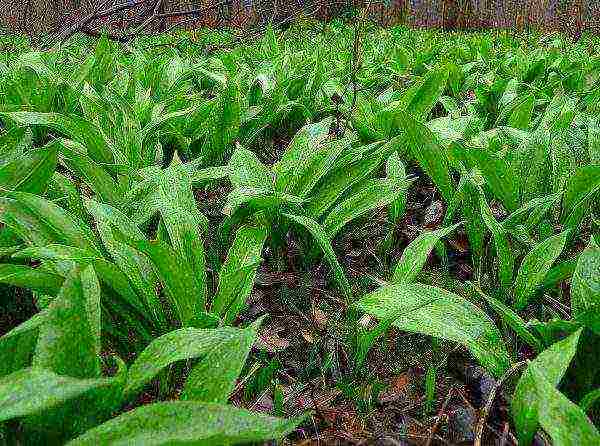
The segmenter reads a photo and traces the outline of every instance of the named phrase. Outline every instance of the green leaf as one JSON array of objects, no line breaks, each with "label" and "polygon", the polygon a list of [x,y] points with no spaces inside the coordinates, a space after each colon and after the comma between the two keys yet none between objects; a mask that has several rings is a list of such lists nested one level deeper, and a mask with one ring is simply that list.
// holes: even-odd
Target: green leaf
[{"label": "green leaf", "polygon": [[329,130],[334,118],[327,118],[317,124],[310,124],[302,128],[294,137],[280,159],[273,167],[273,171],[276,176],[275,186],[278,191],[292,195],[303,196],[307,191],[307,184],[310,184],[310,179],[306,178],[319,173],[318,171],[314,171],[318,162],[315,158],[322,158],[323,147],[329,135]]},{"label": "green leaf", "polygon": [[515,280],[514,295],[515,306],[519,310],[524,309],[527,304],[539,285],[541,284],[552,265],[559,256],[564,248],[567,239],[568,231],[563,232],[563,233],[550,237],[537,245],[524,257]]},{"label": "green leaf", "polygon": [[565,373],[576,352],[581,329],[564,340],[555,343],[536,357],[529,365],[521,377],[516,387],[511,405],[511,410],[517,433],[519,444],[530,445],[536,432],[542,405],[548,404],[548,400],[538,393],[537,385],[541,378],[552,386],[557,386]]},{"label": "green leaf", "polygon": [[178,317],[183,326],[193,326],[198,322],[198,318],[205,309],[203,288],[190,265],[166,244],[156,241],[141,240],[128,242],[134,247],[146,255],[151,262],[157,275],[160,279],[164,286],[166,294]]},{"label": "green leaf", "polygon": [[457,229],[461,223],[434,231],[422,233],[406,247],[399,262],[396,267],[392,279],[392,283],[410,283],[414,281],[426,262],[429,255],[437,243],[442,239]]},{"label": "green leaf", "polygon": [[242,148],[237,148],[234,152],[229,162],[228,166],[229,178],[234,188],[243,188],[273,190],[274,185],[274,178],[269,170],[257,157],[252,151]]},{"label": "green leaf", "polygon": [[58,294],[63,284],[64,279],[59,275],[44,271],[39,268],[34,268],[24,265],[0,264],[0,283],[6,284],[18,287],[26,288],[48,295],[54,296]]},{"label": "green leaf", "polygon": [[501,376],[510,367],[510,359],[500,333],[491,320],[483,311],[460,296],[442,289],[425,285],[405,283],[385,286],[361,298],[356,307],[382,320],[391,320],[393,325],[405,331],[420,333],[460,343],[466,346],[480,363],[496,376]]},{"label": "green leaf", "polygon": [[574,214],[581,208],[585,207],[591,197],[600,190],[600,165],[590,165],[579,168],[569,179],[566,185],[562,206],[562,219],[563,223],[570,223],[575,216]]},{"label": "green leaf", "polygon": [[143,314],[145,313],[145,308],[143,304],[139,299],[136,293],[132,288],[126,275],[112,263],[99,256],[98,254],[79,248],[68,246],[54,244],[43,247],[37,247],[27,248],[20,251],[13,255],[13,258],[24,259],[49,260],[50,261],[61,262],[60,270],[64,264],[69,269],[76,264],[83,266],[93,265],[95,271],[100,281],[108,286],[125,299],[128,303],[136,308]]},{"label": "green leaf", "polygon": [[47,320],[47,310],[36,314],[10,331],[0,338],[0,357],[2,360],[0,363],[0,378],[27,367],[30,365],[37,342],[40,326]]},{"label": "green leaf", "polygon": [[561,198],[562,194],[558,193],[538,198],[532,199],[510,214],[501,224],[506,231],[514,230],[519,225],[523,225],[524,229],[529,232],[535,228],[543,218]]},{"label": "green leaf", "polygon": [[10,199],[1,200],[4,208],[0,218],[5,224],[13,229],[23,238],[39,245],[44,245],[55,243],[74,246],[96,252],[98,251],[92,231],[83,222],[76,220],[63,209],[53,203],[38,196],[21,192],[14,192],[8,195]]},{"label": "green leaf", "polygon": [[353,186],[368,177],[384,162],[385,158],[395,150],[400,138],[395,138],[386,144],[376,143],[349,150],[338,158],[329,171],[319,181],[313,189],[307,202],[305,208],[311,217],[317,219],[321,217],[327,210],[331,208],[342,195]]},{"label": "green leaf", "polygon": [[122,234],[125,239],[134,240],[142,240],[146,237],[139,228],[121,212],[111,206],[99,203],[92,200],[86,200],[85,205],[89,213],[94,217],[99,234],[106,249],[118,267],[127,277],[139,296],[143,296],[146,306],[154,318],[162,323],[165,319],[163,308],[156,294],[157,279],[151,263],[146,256],[130,246],[112,232]]},{"label": "green leaf", "polygon": [[600,388],[593,390],[586,394],[582,399],[580,403],[581,410],[586,413],[593,408],[596,403],[600,400]]},{"label": "green leaf", "polygon": [[16,372],[0,379],[0,422],[28,415],[36,414],[57,406],[69,400],[80,396],[88,392],[105,387],[111,386],[114,378],[80,379],[58,375],[48,370],[36,368],[28,368]]},{"label": "green leaf", "polygon": [[347,198],[334,207],[324,220],[323,227],[329,238],[333,239],[346,224],[370,211],[389,205],[405,193],[411,183],[405,179],[401,180],[393,179],[373,179],[365,182],[356,193]]},{"label": "green leaf", "polygon": [[45,368],[61,375],[71,376],[77,378],[94,378],[100,376],[100,288],[92,266],[81,271],[76,267],[66,279],[58,296],[53,300],[48,308],[47,319],[40,329],[37,346],[33,360],[33,365],[38,368]]},{"label": "green leaf", "polygon": [[407,112],[416,118],[422,120],[426,119],[429,114],[440,98],[444,91],[448,80],[449,74],[448,67],[444,66],[435,70],[430,71],[427,75],[423,83],[414,94],[411,99],[406,108]]},{"label": "green leaf", "polygon": [[257,331],[262,320],[258,320],[250,327],[244,330],[237,336],[226,339],[216,348],[208,351],[206,355],[190,372],[181,396],[181,400],[193,400],[211,403],[226,403],[233,389],[256,339]]},{"label": "green leaf", "polygon": [[535,99],[534,95],[529,95],[516,106],[513,110],[509,118],[508,123],[510,127],[521,129],[526,129],[528,128],[532,118],[532,114],[534,107],[535,103]]},{"label": "green leaf", "polygon": [[54,144],[50,144],[42,148],[29,151],[15,160],[5,165],[0,168],[0,189],[3,191],[13,191],[28,192],[34,194],[40,194],[44,192],[56,168],[57,162],[57,149]]},{"label": "green leaf", "polygon": [[454,192],[454,185],[450,173],[450,168],[447,155],[445,151],[435,136],[427,127],[413,119],[411,116],[405,113],[400,113],[395,117],[394,124],[399,134],[402,138],[402,142],[409,149],[412,156],[435,184],[446,203],[450,203]]},{"label": "green leaf", "polygon": [[485,224],[492,234],[499,264],[498,269],[498,276],[500,284],[503,290],[508,291],[511,286],[514,272],[515,258],[508,239],[508,235],[502,225],[496,221],[488,204],[483,193],[480,193],[480,200],[481,213]]},{"label": "green leaf", "polygon": [[110,418],[121,407],[123,400],[123,389],[127,374],[127,369],[124,362],[116,356],[107,358],[113,363],[106,364],[115,369],[114,376],[104,379],[105,385],[97,386],[82,394],[61,402],[55,406],[31,414],[24,418],[21,423],[24,434],[34,441],[57,441],[61,444]]},{"label": "green leaf", "polygon": [[85,146],[87,150],[87,154],[96,161],[110,163],[114,161],[113,152],[112,148],[108,146],[101,131],[96,127],[84,119],[75,115],[69,116],[56,113],[20,112],[12,112],[10,113],[0,113],[0,116],[8,119],[20,125],[39,126],[47,127],[57,131],[63,134],[69,138],[77,141]]},{"label": "green leaf", "polygon": [[317,242],[323,251],[325,256],[333,271],[334,277],[346,299],[350,300],[352,293],[351,288],[349,283],[340,264],[339,263],[331,245],[331,241],[322,227],[315,221],[308,217],[289,214],[283,214],[283,216],[304,227],[313,237]]},{"label": "green leaf", "polygon": [[469,168],[477,168],[480,172],[490,190],[496,198],[498,198],[509,211],[513,211],[519,207],[520,199],[519,195],[520,179],[512,174],[509,165],[506,160],[495,154],[481,148],[465,148],[457,145],[452,150],[452,155],[456,158],[463,160]]},{"label": "green leaf", "polygon": [[140,407],[107,422],[89,431],[69,443],[68,446],[94,446],[98,444],[125,445],[141,445],[192,444],[198,446],[245,444],[281,438],[292,431],[304,418],[286,420],[272,417],[225,405],[195,402],[163,402]]},{"label": "green leaf", "polygon": [[252,212],[267,209],[275,209],[280,207],[296,209],[303,202],[301,198],[283,193],[273,192],[268,189],[255,189],[239,188],[234,190],[228,195],[226,203],[223,209],[223,213],[228,216],[232,216],[243,208]]},{"label": "green leaf", "polygon": [[203,309],[207,296],[207,285],[204,246],[201,236],[201,231],[207,229],[207,220],[199,211],[193,194],[191,181],[186,167],[176,157],[167,169],[157,172],[152,178],[155,185],[154,196],[152,200],[158,211],[168,233],[170,242],[174,250],[183,261],[189,265],[201,294],[199,303]]},{"label": "green leaf", "polygon": [[554,445],[561,446],[595,445],[600,443],[600,434],[594,425],[581,408],[576,405],[560,392],[545,378],[543,373],[534,367],[532,371],[535,380],[536,392],[538,400],[539,420],[541,426],[551,437]]},{"label": "green leaf", "polygon": [[572,279],[570,292],[571,296],[571,307],[574,319],[588,311],[600,305],[600,248],[591,241],[589,246],[579,255],[576,268]]},{"label": "green leaf", "polygon": [[[140,354],[132,365],[129,371],[125,392],[130,395],[138,391],[153,378],[164,368],[180,360],[196,358],[214,351],[218,354],[225,354],[221,347],[224,343],[237,342],[241,345],[245,345],[247,337],[252,334],[252,330],[243,330],[231,327],[225,327],[216,329],[204,329],[184,328],[170,332],[156,339]],[[218,363],[212,362],[211,366],[215,367]]]},{"label": "green leaf", "polygon": [[[386,173],[389,178],[402,179],[406,178],[406,172],[404,164],[401,160],[398,152],[393,152],[386,162]],[[407,198],[406,194],[401,194],[390,206],[389,214],[391,222],[396,223],[404,216],[406,209]]]},{"label": "green leaf", "polygon": [[503,321],[515,331],[520,338],[537,352],[543,351],[543,347],[541,341],[534,336],[529,330],[525,321],[509,307],[499,300],[482,292],[481,290],[477,289],[478,294],[484,298],[490,306],[500,317]]},{"label": "green leaf", "polygon": [[190,180],[194,186],[202,185],[207,182],[211,182],[221,180],[227,178],[229,174],[229,167],[227,166],[211,167],[203,169],[197,170],[193,169],[192,166],[188,166],[191,163],[187,163],[188,168],[189,170]]},{"label": "green leaf", "polygon": [[225,324],[231,324],[240,312],[251,292],[258,267],[262,259],[261,255],[263,246],[267,236],[266,228],[244,226],[238,229],[234,242],[230,248],[226,259],[219,274],[219,281],[218,290],[213,300],[211,312],[218,314]]},{"label": "green leaf", "polygon": [[85,149],[80,145],[71,141],[61,139],[60,144],[61,160],[70,171],[84,182],[98,197],[101,201],[114,206],[121,206],[123,197],[119,187],[115,181],[105,169],[84,152]]}]

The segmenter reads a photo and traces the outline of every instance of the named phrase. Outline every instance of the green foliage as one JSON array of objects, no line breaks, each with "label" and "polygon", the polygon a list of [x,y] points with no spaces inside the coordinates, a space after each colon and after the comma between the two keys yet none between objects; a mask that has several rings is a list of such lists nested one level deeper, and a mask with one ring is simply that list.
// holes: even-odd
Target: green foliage
[{"label": "green foliage", "polygon": [[[285,35],[270,26],[263,37],[242,46],[215,32],[204,37],[233,45],[208,56],[203,45],[181,45],[187,33],[143,38],[123,48],[103,37],[91,47],[86,39],[45,52],[21,50],[3,55],[0,70],[0,281],[6,288],[5,300],[22,293],[35,311],[26,314],[0,338],[0,423],[9,441],[42,444],[230,444],[262,442],[288,435],[304,418],[285,420],[226,405],[245,372],[262,318],[250,324],[247,309],[260,268],[313,268],[324,262],[333,279],[326,292],[344,298],[343,322],[354,325],[360,311],[377,320],[374,330],[352,327],[335,341],[357,344],[356,365],[362,366],[377,339],[391,327],[464,346],[479,363],[498,378],[510,370],[515,357],[537,354],[520,377],[510,403],[517,438],[528,445],[540,427],[556,445],[596,445],[599,434],[592,421],[600,368],[592,359],[600,327],[599,242],[600,151],[598,65],[591,38],[567,45],[559,36],[551,44],[526,35],[519,40],[504,33],[452,35],[433,30],[370,29],[360,42],[361,64],[353,61],[353,29],[335,22],[314,37],[295,27]],[[379,274],[371,275],[380,288],[361,297],[354,294],[365,287],[346,249],[368,221],[386,232]],[[379,386],[356,382],[343,386],[365,412],[373,408]],[[459,245],[465,245],[463,262],[474,271],[470,291],[452,279]],[[429,366],[426,378],[426,411],[433,410],[439,365]],[[428,264],[434,251],[442,264],[446,286],[436,282]],[[262,392],[274,377],[275,359],[256,376]],[[275,415],[285,413],[283,390],[276,386]],[[421,216],[417,208],[431,204],[435,215]],[[421,234],[402,245],[398,234]]]}]

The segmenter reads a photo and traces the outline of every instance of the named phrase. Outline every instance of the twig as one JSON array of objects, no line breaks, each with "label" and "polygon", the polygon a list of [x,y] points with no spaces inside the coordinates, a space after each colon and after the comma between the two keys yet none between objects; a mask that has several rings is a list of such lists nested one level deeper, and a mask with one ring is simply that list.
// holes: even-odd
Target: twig
[{"label": "twig", "polygon": [[482,411],[476,427],[476,434],[474,446],[481,446],[482,437],[485,424],[498,392],[506,380],[524,366],[527,365],[527,361],[523,361],[515,364],[497,381],[489,396],[488,400]]},{"label": "twig", "polygon": [[226,0],[205,7],[187,10],[183,10],[158,14],[156,18],[167,18],[180,17],[190,15],[198,15],[204,12],[226,5],[229,2]]},{"label": "twig", "polygon": [[134,0],[136,1],[122,3],[109,8],[105,10],[101,10],[108,2],[103,3],[92,13],[85,17],[80,21],[68,28],[60,34],[59,39],[62,42],[68,39],[76,33],[81,30],[87,29],[92,22],[98,19],[104,18],[123,11],[134,8],[149,1],[150,0]]},{"label": "twig", "polygon": [[454,395],[455,397],[456,390],[454,385],[449,391],[444,402],[441,407],[439,412],[435,423],[430,432],[425,446],[430,446],[435,436],[441,422],[442,418],[448,418],[445,413],[447,407],[451,400]]},{"label": "twig", "polygon": [[[342,136],[346,132],[356,106],[358,95],[358,78],[357,76],[362,64],[361,51],[361,38],[366,20],[371,4],[371,0],[369,0],[362,11],[361,16],[359,20],[355,20],[352,64],[351,68],[350,79],[353,91],[351,104],[347,114],[343,129],[341,132]],[[348,85],[346,85],[342,98],[346,93]]]}]

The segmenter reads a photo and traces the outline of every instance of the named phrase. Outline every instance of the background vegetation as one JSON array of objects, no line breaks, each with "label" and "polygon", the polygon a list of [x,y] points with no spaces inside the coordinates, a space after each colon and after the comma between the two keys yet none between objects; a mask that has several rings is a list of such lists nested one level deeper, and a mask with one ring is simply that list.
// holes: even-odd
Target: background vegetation
[{"label": "background vegetation", "polygon": [[[587,34],[575,40],[560,34],[513,33],[499,30],[469,33],[375,26],[364,9],[328,23],[298,17],[283,30],[269,26],[245,40],[233,29],[179,31],[152,35],[123,28],[92,37],[94,24],[80,20],[44,39],[47,51],[38,50],[22,35],[2,36],[0,60],[0,438],[8,444],[263,444],[272,440],[304,444],[496,444],[598,445],[600,324],[600,41]],[[162,19],[154,7],[138,27]]]}]

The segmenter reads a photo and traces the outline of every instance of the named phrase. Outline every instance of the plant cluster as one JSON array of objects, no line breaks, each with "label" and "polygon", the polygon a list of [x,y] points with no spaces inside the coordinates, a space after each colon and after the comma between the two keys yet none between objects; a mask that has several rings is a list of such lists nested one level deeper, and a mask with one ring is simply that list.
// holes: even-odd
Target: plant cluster
[{"label": "plant cluster", "polygon": [[[360,45],[360,64],[355,63],[353,28],[335,24],[313,37],[294,27],[281,36],[270,28],[255,44],[238,45],[207,57],[198,47],[224,38],[211,31],[194,48],[177,49],[177,36],[145,37],[124,48],[101,38],[93,49],[84,41],[49,52],[23,51],[3,55],[0,65],[0,274],[4,301],[29,302],[28,309],[11,310],[0,339],[0,435],[11,441],[36,444],[242,444],[283,438],[304,422],[302,413],[283,419],[228,404],[255,344],[264,318],[243,319],[261,264],[284,271],[290,242],[300,250],[306,266],[324,261],[330,278],[329,291],[341,297],[344,323],[351,328],[340,335],[353,348],[352,369],[360,372],[380,339],[394,329],[424,335],[436,346],[445,340],[464,349],[500,383],[522,370],[511,397],[511,413],[518,444],[531,444],[539,427],[554,445],[594,445],[600,442],[598,430],[600,303],[600,55],[593,39],[570,44],[559,36],[514,38],[499,32],[467,35],[402,29],[370,29]],[[387,235],[376,248],[383,260],[369,291],[347,272],[340,238],[384,209]],[[431,185],[431,200],[441,204],[441,217],[403,248],[399,260],[388,254],[402,244],[397,231],[411,215],[411,193],[423,184]],[[463,240],[473,274],[468,282],[458,281],[452,271],[457,251],[448,240]],[[227,191],[215,215],[204,210],[202,194],[213,186]],[[434,286],[426,264],[435,256],[448,286]],[[428,389],[435,385],[436,365],[427,370]]]}]

